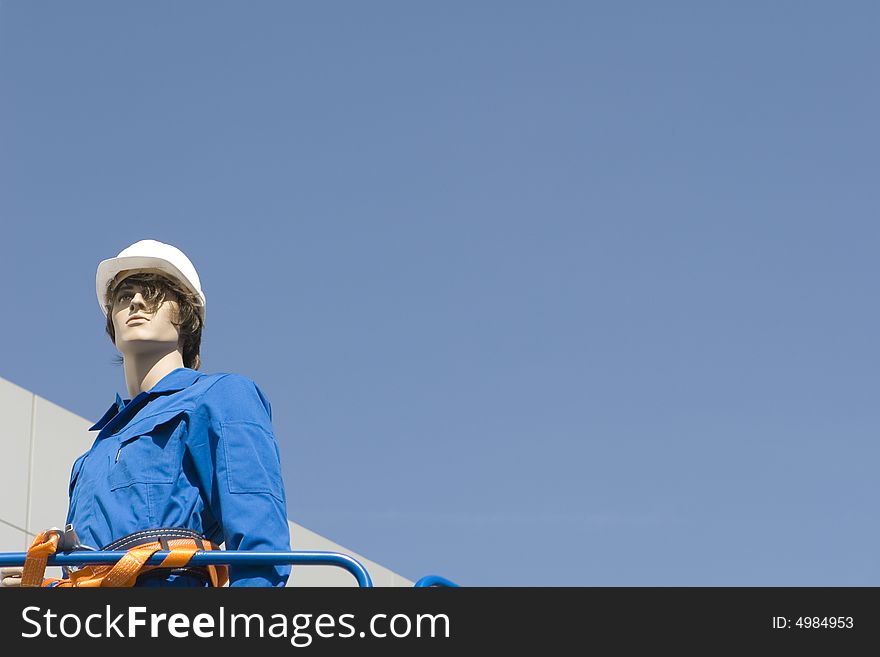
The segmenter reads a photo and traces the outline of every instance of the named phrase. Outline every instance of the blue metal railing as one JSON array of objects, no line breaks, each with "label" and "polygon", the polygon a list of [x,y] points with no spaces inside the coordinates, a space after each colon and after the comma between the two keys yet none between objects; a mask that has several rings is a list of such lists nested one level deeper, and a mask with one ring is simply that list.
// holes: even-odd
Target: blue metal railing
[{"label": "blue metal railing", "polygon": [[413,586],[419,588],[428,587],[459,587],[459,585],[443,577],[434,575],[428,575],[418,580]]},{"label": "blue metal railing", "polygon": [[[305,551],[273,552],[212,550],[195,552],[188,565],[199,566],[218,565],[243,566],[266,565],[314,565],[338,567],[346,570],[353,575],[360,587],[369,588],[373,587],[371,578],[365,567],[353,557],[341,553],[324,551]],[[48,557],[47,566],[73,566],[106,565],[114,564],[125,555],[127,551],[106,551],[78,550],[59,553]],[[446,578],[435,575],[429,575],[418,579],[413,588],[442,587],[459,587],[459,585]],[[27,552],[0,552],[0,567],[23,566]],[[158,566],[170,553],[166,551],[158,551],[149,558],[145,565]]]},{"label": "blue metal railing", "polygon": [[[213,550],[197,552],[191,559],[188,565],[199,566],[227,564],[231,566],[273,565],[319,565],[340,567],[350,572],[356,579],[360,587],[372,587],[372,581],[367,571],[362,564],[350,556],[340,553],[316,551],[260,552]],[[47,566],[75,566],[114,564],[125,555],[127,551],[75,551],[49,556]],[[26,556],[26,552],[0,553],[0,567],[23,566]],[[166,551],[158,551],[145,564],[157,567],[170,553]]]}]

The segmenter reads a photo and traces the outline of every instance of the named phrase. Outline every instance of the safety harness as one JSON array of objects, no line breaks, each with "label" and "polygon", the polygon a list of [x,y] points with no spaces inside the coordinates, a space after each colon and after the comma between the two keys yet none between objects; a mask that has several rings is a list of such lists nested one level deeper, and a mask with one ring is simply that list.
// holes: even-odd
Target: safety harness
[{"label": "safety harness", "polygon": [[[126,550],[126,554],[114,564],[86,566],[69,572],[68,578],[44,578],[48,558],[59,550],[70,551],[87,548],[81,545],[71,526],[64,531],[55,528],[39,533],[28,550],[21,578],[21,587],[133,587],[146,577],[159,576],[164,578],[173,573],[195,577],[214,587],[223,587],[228,581],[228,567],[211,565],[204,567],[187,566],[193,555],[200,550],[218,550],[218,546],[193,531],[179,528],[160,528],[141,531],[124,537],[104,547],[105,551]],[[154,553],[161,550],[169,551],[169,555],[157,566],[145,566],[147,562]]]}]

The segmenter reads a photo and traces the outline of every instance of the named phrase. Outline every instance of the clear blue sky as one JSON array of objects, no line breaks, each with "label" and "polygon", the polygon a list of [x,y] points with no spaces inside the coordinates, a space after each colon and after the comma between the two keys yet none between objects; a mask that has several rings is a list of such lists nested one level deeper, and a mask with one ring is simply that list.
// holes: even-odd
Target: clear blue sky
[{"label": "clear blue sky", "polygon": [[878,390],[880,175],[880,8],[873,2],[35,2],[4,0],[0,5],[0,268],[4,309],[0,326],[0,375],[88,419],[98,418],[125,384],[93,293],[95,267],[137,239],[151,238],[179,245],[197,266],[209,302],[202,368],[253,377],[273,404],[292,519],[413,579],[432,572],[473,585],[880,585]]}]

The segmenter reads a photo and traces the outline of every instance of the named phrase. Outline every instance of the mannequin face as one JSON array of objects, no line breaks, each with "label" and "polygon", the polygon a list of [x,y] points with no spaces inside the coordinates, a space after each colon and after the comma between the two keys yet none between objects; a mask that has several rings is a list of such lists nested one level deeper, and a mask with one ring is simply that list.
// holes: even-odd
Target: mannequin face
[{"label": "mannequin face", "polygon": [[[139,284],[135,282],[127,285],[124,280],[116,288],[111,309],[117,349],[126,357],[174,351],[179,346],[180,334],[178,328],[173,325],[172,320],[177,320],[178,303],[166,298],[154,312],[150,313]],[[136,272],[127,270],[126,276]]]}]

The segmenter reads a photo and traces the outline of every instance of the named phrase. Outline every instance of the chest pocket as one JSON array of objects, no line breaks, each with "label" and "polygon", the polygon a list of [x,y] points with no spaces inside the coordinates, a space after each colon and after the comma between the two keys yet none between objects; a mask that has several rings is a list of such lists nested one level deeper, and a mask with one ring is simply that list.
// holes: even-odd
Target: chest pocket
[{"label": "chest pocket", "polygon": [[173,420],[151,426],[139,426],[137,432],[122,439],[115,453],[110,455],[109,484],[111,490],[135,484],[170,484],[176,481],[180,468],[180,436],[185,430],[184,424]]}]

